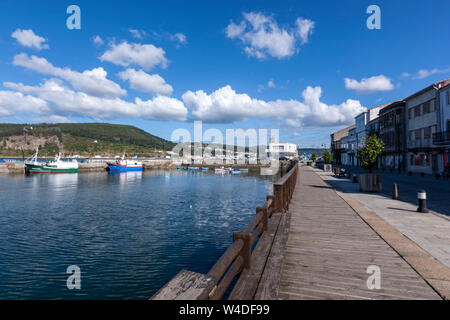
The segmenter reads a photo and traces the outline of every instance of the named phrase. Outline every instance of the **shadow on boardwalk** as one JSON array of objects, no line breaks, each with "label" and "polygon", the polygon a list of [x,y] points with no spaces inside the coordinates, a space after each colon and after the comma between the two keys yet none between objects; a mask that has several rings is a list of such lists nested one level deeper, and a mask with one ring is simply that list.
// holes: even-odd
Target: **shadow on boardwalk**
[{"label": "shadow on boardwalk", "polygon": [[[439,295],[375,232],[360,218],[352,208],[309,167],[301,167],[296,187],[289,210],[291,214],[290,230],[285,252],[278,294],[278,299],[440,299]],[[381,273],[381,288],[369,290],[366,283],[370,275],[367,271],[368,266],[379,266]]]}]

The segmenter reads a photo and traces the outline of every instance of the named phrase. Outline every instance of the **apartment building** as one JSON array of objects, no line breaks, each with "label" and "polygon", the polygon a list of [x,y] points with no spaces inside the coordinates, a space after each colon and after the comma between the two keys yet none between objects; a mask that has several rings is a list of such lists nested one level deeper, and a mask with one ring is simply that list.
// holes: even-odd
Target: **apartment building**
[{"label": "apartment building", "polygon": [[402,99],[391,103],[382,108],[379,113],[379,136],[385,145],[380,160],[380,166],[387,168],[406,170],[406,139],[405,130],[406,126],[405,107],[406,103]]},{"label": "apartment building", "polygon": [[330,135],[331,139],[331,152],[333,156],[333,158],[336,164],[342,164],[341,160],[342,156],[341,155],[342,153],[346,153],[347,143],[347,138],[349,130],[355,127],[353,124],[352,126],[350,126],[333,133]]},{"label": "apartment building", "polygon": [[405,99],[406,104],[405,108],[407,117],[407,126],[406,130],[407,136],[407,146],[408,170],[413,172],[433,174],[438,173],[443,171],[443,163],[439,165],[439,156],[442,152],[433,142],[432,136],[438,132],[438,125],[439,105],[437,102],[439,95],[440,88],[450,83],[450,79],[434,83],[410,96]]},{"label": "apartment building", "polygon": [[439,151],[438,156],[438,165],[439,169],[446,170],[450,170],[450,84],[447,84],[440,87],[438,95],[438,103],[439,107],[438,114],[438,132],[433,133],[433,144],[437,147]]}]

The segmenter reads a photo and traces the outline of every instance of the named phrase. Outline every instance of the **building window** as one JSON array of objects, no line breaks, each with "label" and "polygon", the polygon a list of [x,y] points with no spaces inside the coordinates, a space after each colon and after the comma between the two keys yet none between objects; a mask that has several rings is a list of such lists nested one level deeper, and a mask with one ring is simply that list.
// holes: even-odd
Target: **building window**
[{"label": "building window", "polygon": [[426,114],[431,112],[430,109],[430,101],[428,101],[424,103],[423,106],[423,114]]},{"label": "building window", "polygon": [[426,166],[430,166],[430,154],[425,154]]},{"label": "building window", "polygon": [[412,153],[410,156],[410,165],[414,165],[414,156]]},{"label": "building window", "polygon": [[419,117],[420,115],[420,105],[419,105],[415,107],[414,108],[414,117]]},{"label": "building window", "polygon": [[424,139],[430,139],[430,137],[431,127],[427,127],[423,129],[424,131]]},{"label": "building window", "polygon": [[413,140],[421,140],[421,129],[416,129],[415,131],[414,129],[415,139]]}]

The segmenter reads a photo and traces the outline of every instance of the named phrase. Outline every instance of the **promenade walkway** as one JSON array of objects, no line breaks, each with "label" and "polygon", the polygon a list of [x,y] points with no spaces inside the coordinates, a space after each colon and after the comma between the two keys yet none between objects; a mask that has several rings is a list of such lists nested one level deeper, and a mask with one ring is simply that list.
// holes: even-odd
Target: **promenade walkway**
[{"label": "promenade walkway", "polygon": [[[328,185],[309,167],[301,167],[295,191],[289,209],[291,215],[290,230],[284,255],[278,292],[278,299],[440,299],[440,297],[426,281],[395,251]],[[366,282],[371,275],[367,271],[369,266],[379,266],[381,278],[380,289],[369,289]]]}]

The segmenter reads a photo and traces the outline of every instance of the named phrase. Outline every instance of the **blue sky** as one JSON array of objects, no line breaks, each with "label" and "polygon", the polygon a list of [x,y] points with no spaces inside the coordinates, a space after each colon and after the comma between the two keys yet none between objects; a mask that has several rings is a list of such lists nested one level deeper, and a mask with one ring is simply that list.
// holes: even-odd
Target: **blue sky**
[{"label": "blue sky", "polygon": [[[151,133],[168,139],[175,128],[193,129],[192,120],[203,120],[203,128],[280,128],[280,140],[294,142],[303,147],[329,145],[329,133],[352,123],[353,116],[362,110],[405,97],[436,81],[450,77],[448,13],[450,9],[449,1],[219,1],[51,1],[17,1],[2,1],[0,15],[0,121],[17,123],[73,121],[78,122],[99,121],[135,125]],[[81,30],[69,30],[66,26],[66,8],[73,3],[81,8]],[[369,30],[366,26],[367,6],[377,4],[381,10],[381,30]]]}]

